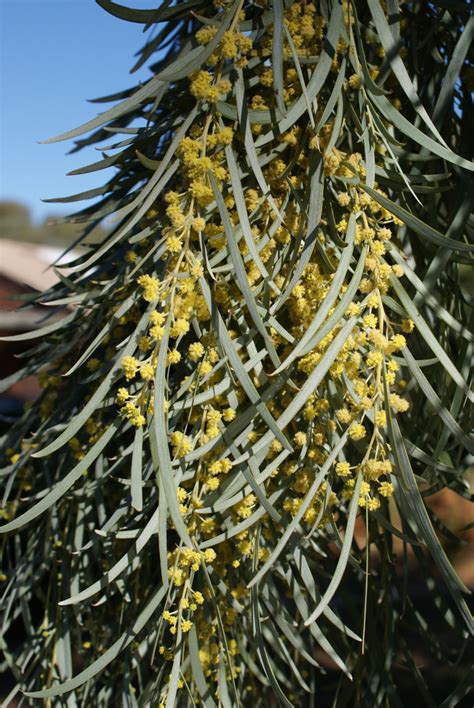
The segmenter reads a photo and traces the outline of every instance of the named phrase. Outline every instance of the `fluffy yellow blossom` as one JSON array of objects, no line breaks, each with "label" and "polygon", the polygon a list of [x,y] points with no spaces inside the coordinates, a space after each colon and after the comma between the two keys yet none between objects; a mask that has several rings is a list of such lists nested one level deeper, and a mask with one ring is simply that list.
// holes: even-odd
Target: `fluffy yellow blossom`
[{"label": "fluffy yellow blossom", "polygon": [[138,344],[139,350],[142,352],[147,352],[152,346],[152,341],[150,337],[144,335],[144,336],[140,337]]},{"label": "fluffy yellow blossom", "polygon": [[189,345],[188,351],[188,355],[191,361],[195,362],[202,358],[204,354],[204,346],[199,342],[195,342]]},{"label": "fluffy yellow blossom", "polygon": [[204,218],[200,217],[196,217],[192,222],[192,227],[195,231],[199,232],[204,230],[206,223]]},{"label": "fluffy yellow blossom", "polygon": [[341,461],[336,464],[335,471],[336,469],[336,474],[341,477],[345,477],[349,475],[350,473],[350,463],[346,461]]},{"label": "fluffy yellow blossom", "polygon": [[182,248],[182,241],[180,237],[174,234],[171,235],[166,238],[166,248],[171,254],[175,254],[180,252]]},{"label": "fluffy yellow blossom", "polygon": [[202,555],[203,559],[206,564],[211,564],[215,561],[217,556],[215,551],[213,549],[209,548],[204,551]]},{"label": "fluffy yellow blossom", "polygon": [[151,302],[158,299],[160,288],[160,281],[156,277],[147,275],[146,274],[141,276],[137,279],[137,283],[143,288],[143,297],[146,301]]},{"label": "fluffy yellow blossom", "polygon": [[217,102],[220,96],[230,91],[231,85],[228,80],[220,80],[214,83],[214,77],[210,72],[201,70],[196,73],[192,79],[190,87],[191,94],[198,99],[213,103]]},{"label": "fluffy yellow blossom", "polygon": [[404,274],[404,270],[402,266],[398,264],[396,264],[392,266],[392,270],[394,274],[397,278],[401,278]]},{"label": "fluffy yellow blossom", "polygon": [[140,366],[140,377],[145,381],[150,381],[154,379],[155,374],[155,370],[153,366],[149,363],[145,363]]},{"label": "fluffy yellow blossom", "polygon": [[199,605],[202,605],[204,602],[204,598],[201,592],[197,591],[193,592],[193,598],[195,602]]},{"label": "fluffy yellow blossom", "polygon": [[354,422],[349,429],[348,434],[351,439],[356,441],[360,440],[364,438],[366,434],[365,426],[357,422]]},{"label": "fluffy yellow blossom", "polygon": [[178,349],[173,349],[168,351],[167,358],[167,363],[170,365],[179,363],[181,359],[181,354]]},{"label": "fluffy yellow blossom", "polygon": [[217,33],[218,29],[214,25],[210,25],[204,27],[197,31],[196,36],[196,40],[201,44],[206,45],[214,38]]},{"label": "fluffy yellow blossom", "polygon": [[129,397],[129,393],[127,389],[123,387],[119,388],[116,395],[116,399],[117,403],[121,405],[122,404],[126,402]]},{"label": "fluffy yellow blossom", "polygon": [[126,356],[122,358],[121,364],[126,380],[130,380],[135,377],[135,376],[138,371],[140,365],[138,360],[132,356]]},{"label": "fluffy yellow blossom", "polygon": [[379,491],[379,494],[385,497],[389,497],[393,495],[394,488],[392,484],[388,482],[385,481],[380,483],[378,491]]},{"label": "fluffy yellow blossom", "polygon": [[214,491],[220,486],[220,481],[218,478],[214,477],[208,477],[206,480],[206,484],[209,490]]},{"label": "fluffy yellow blossom", "polygon": [[235,409],[231,408],[228,408],[223,411],[222,416],[223,420],[226,422],[230,422],[236,418],[236,413]]},{"label": "fluffy yellow blossom", "polygon": [[156,325],[162,325],[165,321],[165,314],[161,312],[155,311],[153,311],[150,315],[150,320],[151,324]]},{"label": "fluffy yellow blossom", "polygon": [[138,407],[131,401],[127,401],[120,410],[121,415],[132,423],[133,426],[137,427],[141,427],[145,424],[146,420]]},{"label": "fluffy yellow blossom", "polygon": [[357,74],[353,74],[349,77],[348,82],[348,84],[351,89],[359,89],[361,85],[361,77]]},{"label": "fluffy yellow blossom", "polygon": [[177,318],[173,324],[170,330],[170,336],[174,338],[184,335],[188,332],[190,328],[190,324],[186,319],[182,318]]},{"label": "fluffy yellow blossom", "polygon": [[170,441],[174,449],[174,455],[178,457],[183,457],[191,452],[193,448],[192,442],[190,438],[179,431],[175,431],[170,434]]},{"label": "fluffy yellow blossom", "polygon": [[406,412],[409,408],[409,402],[398,395],[393,393],[389,397],[389,402],[392,409],[397,413],[401,413]]},{"label": "fluffy yellow blossom", "polygon": [[96,358],[92,358],[87,361],[86,366],[87,369],[92,372],[96,371],[100,368],[101,364],[101,362]]},{"label": "fluffy yellow blossom", "polygon": [[396,351],[401,349],[406,346],[406,340],[404,336],[400,334],[399,334],[392,336],[390,339],[390,347],[391,351]]},{"label": "fluffy yellow blossom", "polygon": [[199,278],[203,276],[204,272],[203,266],[201,261],[197,261],[192,265],[191,270],[191,275],[195,278]]},{"label": "fluffy yellow blossom", "polygon": [[348,409],[344,408],[342,409],[338,409],[336,412],[336,416],[340,423],[347,424],[351,422],[352,418],[352,417]]},{"label": "fluffy yellow blossom", "polygon": [[370,351],[366,358],[366,363],[369,368],[374,368],[383,362],[383,356],[382,352],[378,351]]},{"label": "fluffy yellow blossom", "polygon": [[298,431],[294,436],[294,440],[295,444],[299,447],[303,447],[307,442],[307,435],[303,432]]}]

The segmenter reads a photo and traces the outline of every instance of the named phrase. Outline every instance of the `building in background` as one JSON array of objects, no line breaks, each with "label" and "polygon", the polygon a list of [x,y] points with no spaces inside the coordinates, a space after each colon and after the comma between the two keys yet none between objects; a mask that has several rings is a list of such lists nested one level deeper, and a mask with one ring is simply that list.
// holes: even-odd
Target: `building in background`
[{"label": "building in background", "polygon": [[[8,336],[30,331],[62,316],[64,313],[45,305],[25,306],[24,301],[27,296],[50,287],[59,279],[50,265],[62,256],[62,248],[0,238],[0,337]],[[34,399],[40,391],[36,376],[30,376],[13,383],[6,389],[0,392],[0,420],[4,425],[20,414],[25,401]],[[0,341],[0,363],[2,379],[14,375],[23,365],[21,354],[34,345],[36,340],[23,342]]]}]

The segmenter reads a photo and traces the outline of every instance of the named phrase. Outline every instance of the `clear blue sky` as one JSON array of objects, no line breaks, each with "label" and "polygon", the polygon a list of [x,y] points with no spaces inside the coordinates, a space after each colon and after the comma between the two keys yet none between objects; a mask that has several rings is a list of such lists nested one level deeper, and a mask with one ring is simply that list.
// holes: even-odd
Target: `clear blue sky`
[{"label": "clear blue sky", "polygon": [[[152,75],[146,67],[130,76],[135,54],[147,40],[142,25],[122,21],[105,12],[92,0],[0,0],[1,53],[0,60],[0,199],[14,199],[30,207],[35,220],[41,220],[47,215],[64,214],[68,205],[44,204],[41,199],[68,195],[103,184],[107,171],[67,177],[65,173],[101,158],[100,153],[89,147],[71,155],[65,155],[73,146],[73,141],[42,145],[38,141],[54,136],[90,119],[113,104],[91,104],[86,100],[110,94],[145,80]],[[160,0],[119,0],[121,4],[131,7],[152,8],[160,5]],[[74,206],[87,206],[86,201]]]}]

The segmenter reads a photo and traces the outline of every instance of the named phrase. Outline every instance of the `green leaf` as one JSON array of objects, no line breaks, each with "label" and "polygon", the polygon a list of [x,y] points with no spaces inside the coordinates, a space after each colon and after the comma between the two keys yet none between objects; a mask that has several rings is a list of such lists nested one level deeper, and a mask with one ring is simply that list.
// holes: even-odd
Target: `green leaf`
[{"label": "green leaf", "polygon": [[166,369],[170,324],[169,316],[164,334],[161,340],[155,375],[155,387],[154,391],[155,399],[154,414],[149,432],[150,446],[157,482],[164,490],[170,515],[178,534],[186,547],[193,549],[193,545],[179,508],[176,485],[171,462],[167,430],[167,421],[165,409],[166,395]]},{"label": "green leaf", "polygon": [[458,387],[462,389],[469,400],[474,401],[474,395],[463,377],[440,344],[423,318],[413,303],[407,292],[398,280],[394,276],[391,280],[392,286],[409,317],[413,320],[416,328],[426,343]]},{"label": "green leaf", "polygon": [[129,98],[121,103],[98,115],[97,117],[86,122],[77,128],[63,133],[55,137],[40,142],[45,144],[67,140],[69,140],[92,130],[129,113],[138,106],[145,100],[155,95],[159,91],[165,88],[165,83],[158,77],[153,77],[144,86],[139,89]]},{"label": "green leaf", "polygon": [[32,692],[25,692],[25,695],[30,698],[49,698],[54,696],[58,696],[71,691],[82,685],[104,670],[124,649],[130,645],[137,635],[146,625],[150,620],[160,605],[166,593],[166,588],[162,586],[154,595],[139,615],[131,628],[123,633],[103,654],[86,668],[74,677],[61,684],[45,690]]},{"label": "green leaf", "polygon": [[168,686],[165,708],[174,708],[176,705],[176,698],[181,671],[182,656],[183,652],[182,631],[180,625],[178,625],[176,640],[176,647],[169,679]]},{"label": "green leaf", "polygon": [[238,69],[238,79],[235,85],[235,93],[238,116],[239,123],[244,134],[246,153],[255,178],[263,194],[268,200],[279,220],[283,222],[283,219],[273,197],[269,186],[266,180],[259,162],[257,153],[250,126],[248,105],[245,100],[244,80],[242,70]]},{"label": "green leaf", "polygon": [[283,8],[283,4],[282,0],[273,0],[272,5],[274,19],[272,39],[272,66],[274,86],[274,91],[278,108],[281,114],[285,117],[286,111],[284,100],[283,60],[284,21]]},{"label": "green leaf", "polygon": [[[302,353],[308,350],[308,344],[312,339],[327,317],[329,312],[340,293],[352,259],[353,250],[356,226],[356,218],[354,214],[351,214],[348,225],[346,246],[343,252],[336,271],[332,279],[330,287],[325,298],[317,311],[316,315],[306,329],[303,335],[287,358],[273,374],[277,374],[288,367],[295,359],[302,355]],[[339,315],[343,317],[343,311]],[[336,320],[333,326],[337,324]]]},{"label": "green leaf", "polygon": [[76,310],[58,320],[54,321],[50,324],[32,331],[15,335],[1,336],[0,341],[5,341],[9,342],[16,341],[27,341],[32,339],[45,337],[61,329],[65,328],[76,319],[77,315]]},{"label": "green leaf", "polygon": [[[117,18],[132,22],[143,24],[147,24],[162,21],[166,18],[166,10],[176,11],[176,8],[170,8],[171,3],[167,0],[163,3],[164,7],[163,9],[160,8],[151,10],[130,8],[108,0],[94,0],[97,4],[109,13]],[[186,3],[186,9],[193,6],[197,6],[201,3],[196,0],[192,0]],[[180,7],[183,5],[180,2]]]},{"label": "green leaf", "polygon": [[306,96],[302,95],[289,109],[286,116],[272,129],[258,138],[256,142],[256,147],[259,148],[281,135],[291,128],[304,113],[306,109],[306,103],[309,97],[310,102],[314,101],[325,84],[327,78],[331,68],[332,60],[343,25],[342,16],[342,5],[338,2],[333,5],[327,32],[326,38],[321,55],[319,56],[317,65],[307,85],[307,89]]},{"label": "green leaf", "polygon": [[471,14],[465,26],[461,31],[459,39],[453,52],[444,77],[433,112],[433,122],[440,127],[443,123],[447,111],[453,100],[453,94],[456,84],[459,79],[460,72],[464,64],[467,53],[472,45],[474,34],[474,16]]},{"label": "green leaf", "polygon": [[350,504],[343,545],[342,544],[338,561],[330,582],[326,590],[321,599],[304,624],[308,626],[320,616],[333,597],[342,580],[347,565],[352,544],[358,507],[359,498],[362,481],[362,476],[359,472],[356,482],[352,499]]},{"label": "green leaf", "polygon": [[[385,55],[391,67],[399,82],[400,86],[407,96],[415,110],[440,143],[447,148],[447,145],[423,105],[415,89],[408,73],[399,53],[399,44],[395,41],[392,33],[379,0],[368,0],[368,5],[376,27],[380,40],[385,51]],[[393,31],[394,18],[391,15],[391,26]]]},{"label": "green leaf", "polygon": [[378,108],[388,121],[405,135],[416,142],[422,147],[425,148],[435,155],[453,164],[470,171],[474,171],[474,163],[467,160],[457,155],[434,140],[418,129],[393,107],[388,99],[383,96],[370,95],[370,99],[374,106]]},{"label": "green leaf", "polygon": [[135,561],[143,550],[154,534],[158,533],[158,508],[152,515],[135,542],[119,560],[98,580],[88,587],[66,599],[59,602],[60,606],[76,605],[90,598],[107,587],[123,573],[128,569],[130,571],[134,566]]},{"label": "green leaf", "polygon": [[116,360],[109,372],[104,378],[94,393],[80,412],[70,420],[66,429],[51,443],[41,450],[32,453],[32,457],[44,457],[58,450],[70,440],[92,415],[109,391],[115,376],[121,367],[121,362],[123,357],[133,354],[137,347],[139,338],[147,326],[149,321],[149,316],[152,306],[150,306],[143,315],[140,320],[133,335],[129,339],[127,345],[122,349],[121,354]]},{"label": "green leaf", "polygon": [[421,390],[424,394],[452,435],[458,439],[471,454],[474,454],[474,440],[463,432],[460,426],[445,407],[426,377],[417,364],[417,363],[407,347],[402,349],[402,355],[406,362],[408,367],[418,384]]},{"label": "green leaf", "polygon": [[244,194],[239,177],[237,164],[232,147],[226,145],[225,152],[231,180],[232,190],[239,218],[239,226],[241,227],[244,238],[252,258],[264,279],[270,279],[269,274],[259,255],[252,233],[244,198]]},{"label": "green leaf", "polygon": [[[251,606],[254,630],[257,642],[257,651],[262,665],[269,682],[280,702],[286,708],[293,708],[293,704],[288,699],[282,689],[275,675],[274,668],[271,660],[268,654],[263,637],[259,606],[259,602],[258,585],[254,585],[251,591]],[[254,557],[253,570],[256,571],[256,564],[255,560],[258,556],[258,533],[257,531],[255,544],[257,548],[254,552]]]},{"label": "green leaf", "polygon": [[268,349],[269,355],[276,367],[280,363],[272,340],[262,320],[253,294],[248,281],[247,275],[235,235],[233,226],[221,193],[214,177],[211,173],[209,177],[223,225],[227,239],[227,243],[234,271],[235,277],[243,296],[250,315],[257,329],[262,336]]},{"label": "green leaf", "polygon": [[[392,451],[397,469],[402,477],[402,482],[396,486],[397,500],[403,511],[408,514],[415,523],[420,534],[438,567],[454,600],[457,607],[471,633],[474,633],[474,625],[471,614],[460,592],[469,592],[454,570],[443,549],[437,537],[417,486],[413,472],[397,421],[388,405],[386,409],[387,419]],[[389,390],[384,371],[384,395],[388,402]]]},{"label": "green leaf", "polygon": [[320,487],[345,444],[347,439],[346,433],[338,442],[317,474],[296,513],[286,527],[277,544],[272,552],[261,568],[257,572],[247,586],[251,588],[261,581],[264,576],[270,571],[278,558],[284,550],[289,540],[297,529],[303,517],[313,500],[316,493]]},{"label": "green leaf", "polygon": [[209,309],[215,316],[219,335],[219,339],[234,371],[246,394],[273,434],[282,444],[285,448],[291,451],[292,447],[283,433],[282,433],[274,419],[261,399],[261,394],[255,387],[243,364],[235,347],[235,345],[226,328],[223,320],[216,307],[212,303],[210,290],[204,278],[200,282],[203,294]]},{"label": "green leaf", "polygon": [[[305,98],[307,114],[312,128],[315,129],[315,123],[312,106],[308,94],[306,84],[298,56],[297,51],[290,33],[286,24],[283,24],[286,39],[290,47],[293,61],[295,65],[303,94]],[[280,111],[284,114],[286,109],[282,110]]]},{"label": "green leaf", "polygon": [[194,623],[188,635],[188,646],[193,677],[193,678],[205,708],[212,708],[216,706],[211,694],[211,690],[207,683],[201,664],[201,661],[199,655],[199,647],[196,629]]},{"label": "green leaf", "polygon": [[96,460],[98,456],[112,439],[122,424],[122,420],[117,420],[112,422],[108,428],[72,470],[32,507],[9,522],[0,527],[0,533],[6,533],[14,530],[20,528],[49,509],[60,499],[66,494],[76,481],[80,479],[84,471]]},{"label": "green leaf", "polygon": [[143,485],[142,476],[143,454],[143,427],[138,427],[135,434],[132,458],[131,469],[131,503],[133,508],[138,511],[142,511],[143,507],[143,494],[142,489]]},{"label": "green leaf", "polygon": [[361,183],[361,187],[373,199],[388,211],[403,221],[409,229],[437,245],[457,251],[470,252],[474,251],[474,246],[456,241],[442,234],[438,231],[424,222],[413,214],[398,204],[392,201],[378,191],[367,186]]}]

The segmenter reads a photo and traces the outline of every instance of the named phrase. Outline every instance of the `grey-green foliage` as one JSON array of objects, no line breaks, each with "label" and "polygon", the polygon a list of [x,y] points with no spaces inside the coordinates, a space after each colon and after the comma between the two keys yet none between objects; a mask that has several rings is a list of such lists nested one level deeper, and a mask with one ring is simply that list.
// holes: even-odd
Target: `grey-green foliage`
[{"label": "grey-green foliage", "polygon": [[[292,0],[215,4],[197,0],[160,4],[156,10],[129,9],[108,0],[97,0],[110,13],[151,30],[134,69],[151,60],[152,79],[101,101],[115,106],[54,140],[79,139],[78,148],[111,138],[107,157],[75,172],[115,168],[105,185],[62,201],[96,200],[70,218],[84,224],[83,253],[73,264],[72,272],[38,300],[70,309],[63,321],[36,330],[20,372],[2,383],[3,389],[24,375],[40,372],[45,389],[39,400],[4,435],[2,557],[2,666],[16,680],[7,700],[26,705],[52,699],[52,705],[267,705],[311,705],[323,685],[333,705],[404,705],[395,667],[400,663],[412,672],[414,702],[452,706],[470,690],[464,678],[450,696],[431,696],[412,650],[421,641],[437,663],[456,664],[473,629],[463,587],[442,545],[461,543],[424,503],[445,487],[471,500],[466,472],[473,449],[469,380],[472,357],[472,298],[464,276],[473,263],[472,62],[469,55],[473,25],[468,2],[319,2],[316,8],[323,34],[305,54],[288,21]],[[384,256],[388,265],[403,265],[404,277],[381,289],[380,305],[393,325],[407,318],[416,324],[407,347],[395,355],[410,410],[397,417],[389,405],[390,371],[381,366],[378,394],[385,402],[387,424],[380,439],[392,463],[395,495],[370,512],[358,506],[365,472],[359,464],[368,440],[354,440],[334,414],[350,400],[354,416],[364,409],[348,368],[334,372],[354,334],[361,332],[371,245],[357,239],[362,209],[354,208],[344,229],[339,193],[365,195],[396,229]],[[165,326],[154,351],[154,401],[148,400],[141,427],[117,412],[116,391],[125,385],[134,393],[139,384],[124,382],[122,359],[139,354],[157,300],[145,303],[136,279],[145,273],[165,281],[174,265],[167,242],[171,222],[164,194],[189,190],[180,144],[195,126],[201,129],[210,116],[216,129],[232,126],[234,137],[218,154],[227,176],[206,175],[211,196],[200,212],[222,235],[217,247],[210,233],[198,228],[185,252],[203,264],[193,284],[210,316],[193,312],[190,332],[174,337],[167,293],[160,302]],[[206,598],[189,633],[179,621],[173,635],[162,611],[178,608],[181,589],[173,580],[176,549],[217,550],[217,563],[202,561],[191,581]],[[215,103],[195,100],[189,82],[202,67],[214,71],[213,55],[237,25],[257,50],[240,63],[228,56],[218,66],[231,87]],[[319,308],[298,329],[293,292],[314,264],[327,286]],[[196,413],[217,403],[238,412],[206,441]],[[295,448],[295,432],[318,433],[306,408],[310,400],[325,400],[320,419],[326,438]],[[199,340],[217,352],[202,377],[187,353],[190,342]],[[210,460],[231,459],[233,469],[215,490],[203,480]],[[354,471],[351,492],[334,473],[335,462],[349,460]],[[168,437],[174,431],[187,433],[193,448],[180,458]],[[87,233],[111,214],[115,224],[99,243],[91,243]],[[254,100],[262,74],[271,66],[272,74],[263,111]],[[199,503],[183,510],[175,493],[178,486]],[[355,531],[364,525],[373,552],[370,558]],[[203,25],[216,28],[207,45],[195,39]],[[179,367],[169,367],[168,344],[183,355]],[[286,93],[289,68],[296,73],[299,91]],[[328,658],[338,668],[337,678],[323,679]],[[250,513],[237,515],[235,508],[252,494]],[[311,371],[299,366],[312,351],[319,355]],[[370,432],[378,427],[369,405],[364,422]],[[295,487],[295,475],[306,469],[308,486]],[[286,168],[275,177],[269,168],[282,157]],[[329,168],[329,155],[340,154],[340,170]],[[208,533],[201,530],[205,518],[216,522]]]}]

